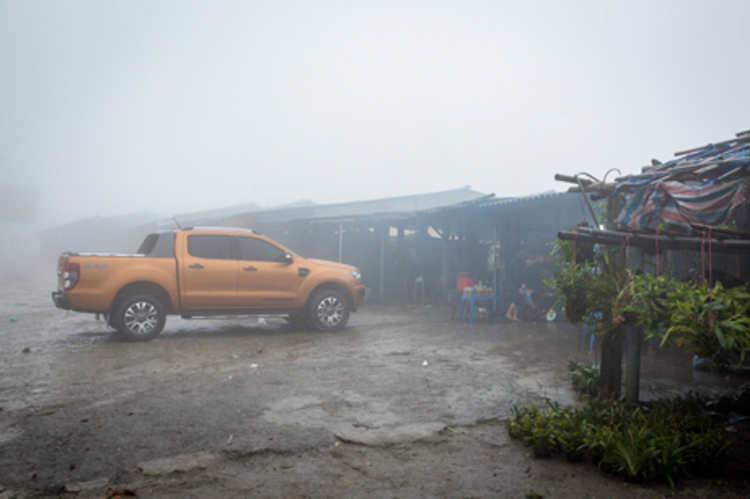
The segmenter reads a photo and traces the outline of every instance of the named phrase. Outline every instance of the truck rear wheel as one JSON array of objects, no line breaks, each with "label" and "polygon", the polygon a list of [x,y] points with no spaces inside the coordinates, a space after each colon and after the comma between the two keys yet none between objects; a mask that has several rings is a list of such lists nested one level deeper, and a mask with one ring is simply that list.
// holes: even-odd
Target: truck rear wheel
[{"label": "truck rear wheel", "polygon": [[112,321],[113,326],[127,339],[131,341],[147,341],[157,336],[162,330],[166,321],[166,313],[161,301],[153,296],[144,294],[131,296],[120,303],[116,308]]},{"label": "truck rear wheel", "polygon": [[348,303],[343,294],[338,291],[331,289],[325,289],[318,292],[311,301],[308,316],[310,321],[315,328],[321,331],[338,331],[342,329],[348,321],[350,312]]}]

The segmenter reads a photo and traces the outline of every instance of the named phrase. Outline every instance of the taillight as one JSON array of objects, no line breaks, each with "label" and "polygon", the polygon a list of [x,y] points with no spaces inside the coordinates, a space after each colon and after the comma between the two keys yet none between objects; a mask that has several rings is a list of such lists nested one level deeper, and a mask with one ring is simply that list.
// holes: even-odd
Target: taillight
[{"label": "taillight", "polygon": [[64,290],[71,290],[78,283],[80,274],[80,265],[77,263],[65,263],[63,271]]}]

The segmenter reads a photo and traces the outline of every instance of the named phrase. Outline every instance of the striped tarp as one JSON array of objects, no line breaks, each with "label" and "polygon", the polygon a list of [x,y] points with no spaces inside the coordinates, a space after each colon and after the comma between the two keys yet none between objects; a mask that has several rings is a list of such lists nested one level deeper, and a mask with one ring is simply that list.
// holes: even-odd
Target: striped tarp
[{"label": "striped tarp", "polygon": [[739,178],[720,182],[713,179],[700,182],[657,181],[644,186],[628,194],[618,217],[617,222],[631,229],[639,229],[654,228],[661,221],[679,223],[700,223],[714,226],[725,222],[732,214],[736,208],[750,201],[750,184],[747,178]]}]

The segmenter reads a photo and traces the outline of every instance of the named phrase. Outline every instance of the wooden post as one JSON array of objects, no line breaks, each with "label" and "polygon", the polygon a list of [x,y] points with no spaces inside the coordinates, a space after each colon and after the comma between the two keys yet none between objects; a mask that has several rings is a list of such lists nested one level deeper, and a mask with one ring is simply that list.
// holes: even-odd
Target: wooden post
[{"label": "wooden post", "polygon": [[627,339],[628,343],[627,354],[626,387],[626,401],[629,403],[638,403],[639,398],[640,363],[641,353],[642,327],[633,325],[627,328]]},{"label": "wooden post", "polygon": [[338,262],[342,262],[343,256],[343,222],[339,222],[338,245]]},{"label": "wooden post", "polygon": [[407,274],[405,270],[405,251],[406,253],[405,244],[405,228],[403,224],[399,224],[397,228],[397,249],[395,261],[397,262],[397,275],[401,275],[403,295],[402,298],[405,303],[408,295],[407,286]]},{"label": "wooden post", "polygon": [[379,297],[382,304],[384,302],[385,288],[385,249],[386,239],[388,227],[382,226],[378,229],[380,229],[380,275]]},{"label": "wooden post", "polygon": [[613,332],[603,338],[601,342],[601,364],[600,387],[600,395],[605,398],[614,398],[619,399],[621,395],[622,373],[622,362],[623,344],[622,335],[616,332]]},{"label": "wooden post", "polygon": [[[628,349],[627,347],[626,380],[626,401],[629,403],[639,403],[639,389],[641,358],[641,346],[643,335],[643,330],[642,326],[633,326],[628,327],[627,333]],[[627,248],[626,251],[630,251],[629,261],[625,261],[631,270],[636,268],[641,264],[643,255],[643,250],[639,248]]]},{"label": "wooden post", "polygon": [[[623,336],[619,331],[613,331],[602,339],[601,344],[600,396],[607,398],[612,397],[617,399],[621,398],[622,370]],[[615,227],[615,221],[622,200],[619,197],[610,199],[607,204],[607,217],[606,228],[612,231]]]},{"label": "wooden post", "polygon": [[[494,231],[493,244],[491,250],[493,253],[492,259],[493,265],[492,271],[493,273],[493,293],[499,297],[498,287],[497,274],[497,269],[499,257],[497,250],[496,252],[498,241],[498,231],[497,224],[495,221],[494,227]],[[501,313],[498,309],[498,314]]]},{"label": "wooden post", "polygon": [[442,263],[441,276],[443,297],[439,301],[440,305],[448,300],[448,290],[451,289],[450,280],[449,258],[450,254],[450,245],[451,223],[449,218],[445,217],[443,221],[442,246]]}]

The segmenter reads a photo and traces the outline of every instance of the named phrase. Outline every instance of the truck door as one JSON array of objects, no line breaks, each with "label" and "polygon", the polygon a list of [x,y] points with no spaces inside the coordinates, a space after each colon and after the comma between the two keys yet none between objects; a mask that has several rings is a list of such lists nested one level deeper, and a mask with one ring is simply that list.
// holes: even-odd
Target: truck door
[{"label": "truck door", "polygon": [[212,309],[233,309],[237,307],[238,261],[233,257],[231,249],[232,237],[228,235],[212,234],[189,234],[187,238],[187,246],[182,263],[182,292],[185,308],[189,310]]},{"label": "truck door", "polygon": [[261,238],[252,236],[237,236],[237,241],[239,248],[239,277],[238,294],[239,308],[254,309],[287,309],[293,306],[296,298],[300,280],[297,262],[288,262],[285,257],[286,251],[271,243]]}]

